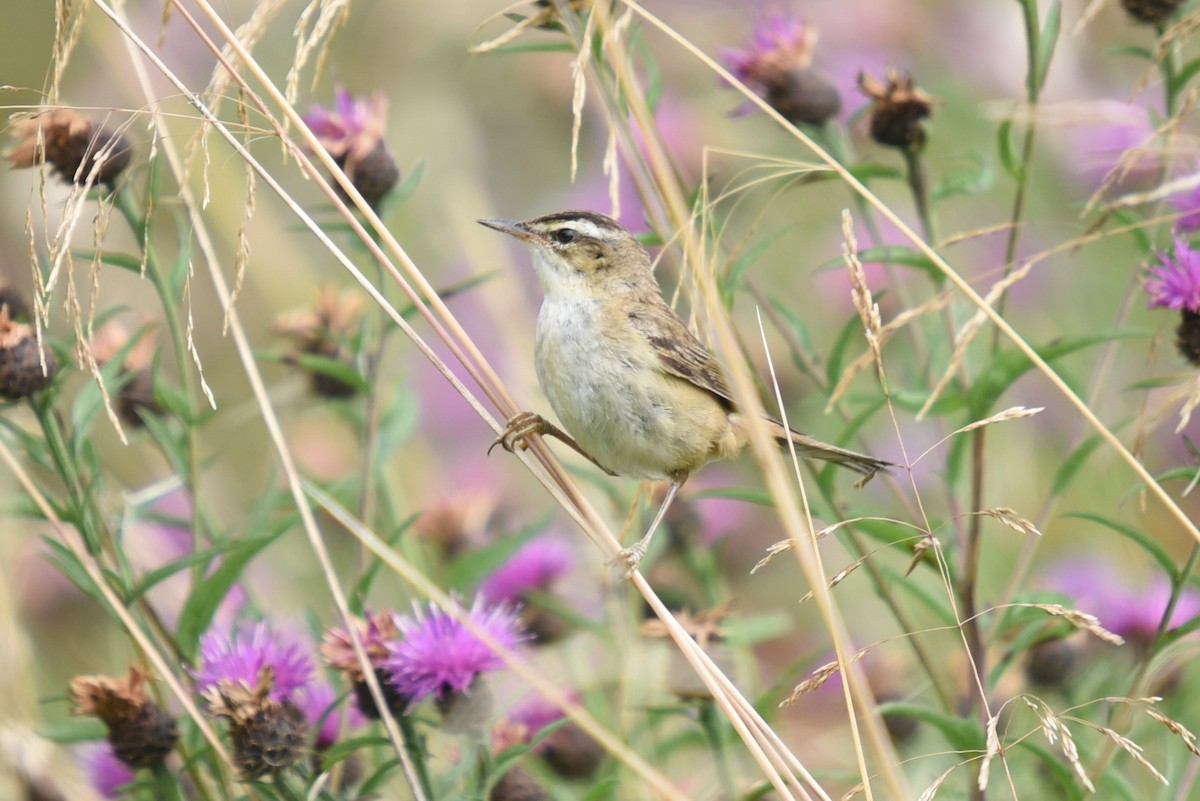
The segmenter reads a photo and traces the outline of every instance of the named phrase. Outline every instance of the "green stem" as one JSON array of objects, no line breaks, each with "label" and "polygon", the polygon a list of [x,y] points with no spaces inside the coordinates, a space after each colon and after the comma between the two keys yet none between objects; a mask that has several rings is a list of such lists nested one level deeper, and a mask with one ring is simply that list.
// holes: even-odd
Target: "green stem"
[{"label": "green stem", "polygon": [[424,740],[417,732],[411,718],[403,713],[395,716],[396,723],[403,736],[405,749],[417,775],[425,798],[430,799],[436,798],[428,771],[427,758],[423,748]]},{"label": "green stem", "polygon": [[919,147],[907,147],[902,149],[905,161],[908,184],[914,200],[914,206],[920,222],[923,238],[932,246],[935,242],[934,232],[929,204],[927,181]]},{"label": "green stem", "polygon": [[[1192,574],[1200,562],[1200,544],[1193,544],[1186,563],[1177,575],[1172,578],[1172,590],[1166,606],[1161,617],[1152,643],[1143,656],[1131,682],[1126,698],[1139,698],[1145,695],[1149,671],[1154,658],[1162,647],[1170,629],[1170,622]],[[1105,738],[1100,754],[1090,774],[1098,779],[1103,775],[1116,752],[1117,744],[1112,738]],[[1120,707],[1112,722],[1112,728],[1120,733],[1127,728],[1134,710],[1133,705],[1125,704]]]},{"label": "green stem", "polygon": [[301,801],[301,796],[296,793],[286,780],[283,771],[278,771],[272,775],[272,785],[276,790],[281,798],[287,801]]},{"label": "green stem", "polygon": [[179,783],[174,775],[169,771],[163,762],[152,769],[153,780],[156,798],[162,801],[183,801]]},{"label": "green stem", "polygon": [[719,714],[713,701],[709,700],[699,702],[698,713],[698,720],[708,740],[714,759],[714,763],[723,798],[732,799],[737,795],[729,763],[729,757],[722,731],[723,716]]},{"label": "green stem", "polygon": [[[163,269],[149,235],[149,221],[127,185],[123,184],[113,193],[113,202],[143,247],[146,266],[145,272],[158,295],[173,347],[177,369],[187,406],[186,411],[187,418],[181,421],[185,428],[188,475],[182,478],[189,494],[192,507],[191,533],[193,549],[198,550],[201,546],[203,526],[197,496],[197,488],[199,477],[199,464],[195,400],[197,388],[189,353],[187,332],[180,318],[171,286],[170,278]],[[199,565],[194,569],[195,577],[202,576],[203,566]],[[186,236],[186,232],[180,231],[180,237]]]},{"label": "green stem", "polygon": [[29,404],[37,418],[52,459],[64,483],[74,523],[79,529],[89,553],[95,556],[106,550],[113,552],[113,544],[99,512],[91,502],[89,493],[85,489],[85,483],[79,474],[57,417],[48,396],[43,394],[29,399]]}]

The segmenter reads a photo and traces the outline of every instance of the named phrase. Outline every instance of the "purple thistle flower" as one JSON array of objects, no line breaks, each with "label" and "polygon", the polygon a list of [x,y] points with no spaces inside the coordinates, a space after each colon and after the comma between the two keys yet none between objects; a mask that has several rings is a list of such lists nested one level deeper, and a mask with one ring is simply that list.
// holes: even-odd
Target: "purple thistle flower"
[{"label": "purple thistle flower", "polygon": [[772,69],[787,69],[807,66],[811,59],[811,51],[815,34],[804,20],[792,14],[774,13],[762,24],[754,30],[750,43],[744,49],[726,48],[721,55],[732,73],[751,88],[756,88],[755,83],[761,80],[764,71]]},{"label": "purple thistle flower", "polygon": [[1148,268],[1148,275],[1144,281],[1144,288],[1149,297],[1149,308],[1166,308],[1195,312],[1200,311],[1200,254],[1192,248],[1185,238],[1178,234],[1173,237],[1174,246],[1172,255],[1158,251],[1159,264]]},{"label": "purple thistle flower", "polygon": [[308,655],[299,644],[285,644],[265,621],[251,627],[244,627],[239,631],[230,635],[209,631],[200,640],[200,664],[194,673],[196,693],[203,694],[223,680],[242,683],[248,688],[255,688],[261,670],[265,667],[271,668],[274,678],[269,697],[277,702],[287,699],[293,692],[307,683],[313,671],[313,665]]},{"label": "purple thistle flower", "polygon": [[369,98],[355,98],[345,87],[337,86],[335,90],[335,98],[332,108],[313,103],[309,114],[303,116],[304,121],[331,154],[337,155],[346,152],[355,140],[365,135],[382,138],[384,121],[386,117],[387,101],[382,93],[377,93]]},{"label": "purple thistle flower", "polygon": [[505,562],[485,579],[480,586],[480,595],[491,603],[518,602],[529,590],[544,590],[573,567],[574,559],[570,546],[559,537],[552,535],[543,535],[530,540],[520,548]]},{"label": "purple thistle flower", "polygon": [[1200,229],[1200,185],[1171,197],[1169,202],[1175,210],[1183,214],[1175,220],[1175,230],[1186,233],[1192,233]]},{"label": "purple thistle flower", "polygon": [[[795,15],[775,13],[755,30],[750,42],[744,49],[727,49],[721,54],[728,68],[739,80],[769,103],[775,110],[794,123],[822,125],[841,111],[841,96],[836,86],[822,73],[812,67],[813,51],[817,37],[815,29]],[[739,116],[754,109],[753,104],[744,104],[733,112]]]},{"label": "purple thistle flower", "polygon": [[315,104],[303,119],[335,162],[341,167],[350,181],[369,204],[375,208],[399,180],[401,171],[384,143],[387,114],[387,100],[383,94],[377,93],[369,98],[356,98],[342,87],[337,87],[333,109]]},{"label": "purple thistle flower", "polygon": [[[504,662],[481,640],[446,612],[431,605],[427,612],[414,605],[414,617],[396,615],[396,623],[401,633],[401,639],[389,644],[390,655],[384,664],[396,689],[415,704],[428,695],[435,694],[439,700],[444,700],[453,693],[466,693],[477,674],[502,668]],[[468,614],[473,623],[483,629],[502,647],[511,649],[527,638],[513,609],[507,605],[485,606],[481,596],[476,598]]]},{"label": "purple thistle flower", "polygon": [[[1167,577],[1158,573],[1139,587],[1130,586],[1123,573],[1109,560],[1094,558],[1071,558],[1060,563],[1047,575],[1046,586],[1072,598],[1078,609],[1096,616],[1105,628],[1135,643],[1149,643],[1156,633],[1171,594],[1171,584]],[[1168,630],[1179,627],[1200,613],[1200,594],[1189,588],[1182,593],[1168,624]]]},{"label": "purple thistle flower", "polygon": [[334,708],[342,700],[330,683],[322,679],[304,686],[293,699],[304,714],[311,729],[317,730],[314,746],[319,751],[325,750],[337,742],[340,736],[351,730],[365,725],[367,718],[353,705],[343,709]]},{"label": "purple thistle flower", "polygon": [[134,771],[118,759],[111,744],[106,741],[85,744],[75,749],[75,756],[93,788],[103,797],[109,799],[116,799],[127,795],[120,789],[136,780],[136,775]]}]

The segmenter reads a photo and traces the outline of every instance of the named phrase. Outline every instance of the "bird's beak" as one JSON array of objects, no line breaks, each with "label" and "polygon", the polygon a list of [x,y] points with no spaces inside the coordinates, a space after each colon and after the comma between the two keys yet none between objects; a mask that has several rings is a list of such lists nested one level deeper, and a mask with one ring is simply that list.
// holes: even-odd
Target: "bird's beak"
[{"label": "bird's beak", "polygon": [[482,225],[509,235],[519,240],[527,242],[539,240],[539,237],[528,229],[524,223],[518,221],[498,219],[481,219],[477,221]]}]

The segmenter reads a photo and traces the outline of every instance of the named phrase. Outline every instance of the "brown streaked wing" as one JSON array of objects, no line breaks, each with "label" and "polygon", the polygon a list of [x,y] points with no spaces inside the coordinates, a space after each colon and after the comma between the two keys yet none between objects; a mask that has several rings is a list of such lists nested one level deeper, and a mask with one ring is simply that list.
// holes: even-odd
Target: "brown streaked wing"
[{"label": "brown streaked wing", "polygon": [[665,371],[713,394],[727,410],[733,410],[732,393],[725,380],[720,365],[677,315],[663,300],[657,299],[657,303],[638,304],[628,312],[628,317],[633,326],[643,333],[653,348]]}]

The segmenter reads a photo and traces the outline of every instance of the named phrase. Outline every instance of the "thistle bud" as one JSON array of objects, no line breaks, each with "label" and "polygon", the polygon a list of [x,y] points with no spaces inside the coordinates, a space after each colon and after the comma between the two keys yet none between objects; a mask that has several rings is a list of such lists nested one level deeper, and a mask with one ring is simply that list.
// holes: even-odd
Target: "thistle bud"
[{"label": "thistle bud", "polygon": [[178,736],[175,720],[145,694],[145,687],[149,674],[136,666],[131,666],[128,678],[118,679],[102,676],[78,676],[70,681],[69,692],[73,714],[98,717],[108,729],[108,740],[117,758],[131,768],[148,768],[160,765],[175,746]]}]

